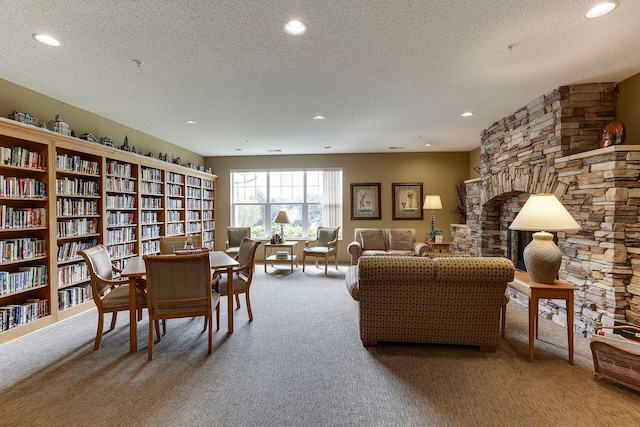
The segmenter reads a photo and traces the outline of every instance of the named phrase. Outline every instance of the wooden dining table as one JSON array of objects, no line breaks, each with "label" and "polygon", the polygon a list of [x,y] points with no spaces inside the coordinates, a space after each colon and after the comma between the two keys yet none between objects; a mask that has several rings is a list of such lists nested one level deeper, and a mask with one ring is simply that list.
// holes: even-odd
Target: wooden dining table
[{"label": "wooden dining table", "polygon": [[[129,278],[129,296],[130,318],[130,352],[137,352],[137,323],[136,300],[136,285],[139,279],[146,274],[146,269],[144,260],[142,256],[136,256],[129,259],[122,271],[121,276]],[[226,269],[228,277],[228,333],[233,333],[233,297],[234,293],[233,282],[233,268],[239,265],[237,261],[222,251],[211,251],[209,253],[211,268],[217,270]]]}]

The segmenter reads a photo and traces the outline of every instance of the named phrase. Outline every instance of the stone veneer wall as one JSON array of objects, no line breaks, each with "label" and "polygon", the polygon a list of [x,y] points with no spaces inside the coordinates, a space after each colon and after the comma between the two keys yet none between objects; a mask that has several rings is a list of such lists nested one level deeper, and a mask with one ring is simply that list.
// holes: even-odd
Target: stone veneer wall
[{"label": "stone veneer wall", "polygon": [[[637,223],[640,203],[640,147],[620,146],[598,149],[597,141],[600,131],[607,122],[615,118],[616,87],[614,83],[563,86],[536,99],[513,114],[495,123],[482,133],[480,178],[467,181],[467,229],[452,226],[452,249],[480,256],[506,256],[507,225],[515,216],[531,193],[555,193],[583,228],[576,233],[558,233],[559,245],[564,255],[559,277],[579,287],[576,296],[576,329],[585,334],[592,331],[596,323],[612,324],[614,320],[627,320],[640,325],[640,227]],[[566,311],[562,304],[550,300],[541,302],[540,312],[560,323],[565,323]]]}]

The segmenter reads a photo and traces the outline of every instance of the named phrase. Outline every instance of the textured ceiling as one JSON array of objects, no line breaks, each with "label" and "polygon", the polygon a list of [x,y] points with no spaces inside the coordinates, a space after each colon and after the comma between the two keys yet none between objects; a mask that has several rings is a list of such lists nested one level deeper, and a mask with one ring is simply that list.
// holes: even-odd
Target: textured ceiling
[{"label": "textured ceiling", "polygon": [[[640,72],[640,0],[622,0],[614,13],[594,21],[583,18],[593,0],[438,0],[313,0],[158,1],[60,0],[0,0],[0,77],[206,156],[265,155],[279,149],[284,154],[389,152],[389,146],[402,147],[401,152],[466,151],[479,147],[481,130],[557,86],[588,82],[619,81]],[[285,20],[299,18],[309,26],[306,34],[293,38],[282,31]],[[64,43],[60,49],[37,44],[32,32],[46,31]],[[461,118],[462,111],[475,111],[472,118]],[[327,117],[322,123],[311,119],[318,114]],[[199,125],[185,126],[185,120],[195,120]]]}]

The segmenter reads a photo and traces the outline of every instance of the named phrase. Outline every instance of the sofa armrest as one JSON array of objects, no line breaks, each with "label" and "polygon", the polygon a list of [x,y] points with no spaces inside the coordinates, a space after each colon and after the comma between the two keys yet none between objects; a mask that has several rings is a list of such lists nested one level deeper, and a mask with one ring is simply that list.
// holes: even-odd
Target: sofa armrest
[{"label": "sofa armrest", "polygon": [[414,251],[417,256],[424,256],[424,254],[432,251],[432,248],[430,244],[421,242],[415,242],[414,245]]},{"label": "sofa armrest", "polygon": [[362,247],[359,242],[355,241],[353,241],[348,245],[347,249],[349,253],[351,256],[351,265],[357,265],[359,257],[362,255]]}]

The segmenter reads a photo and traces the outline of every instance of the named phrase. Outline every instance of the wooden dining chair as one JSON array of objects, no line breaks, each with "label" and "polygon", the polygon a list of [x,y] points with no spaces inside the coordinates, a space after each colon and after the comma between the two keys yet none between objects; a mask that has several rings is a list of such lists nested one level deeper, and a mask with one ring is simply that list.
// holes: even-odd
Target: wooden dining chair
[{"label": "wooden dining chair", "polygon": [[303,251],[302,270],[305,270],[306,257],[313,257],[315,260],[316,267],[318,267],[318,258],[324,258],[324,265],[325,275],[328,273],[328,260],[330,257],[334,257],[334,259],[336,270],[338,270],[338,261],[337,257],[338,243],[338,239],[340,227],[318,227],[317,234],[317,239],[306,241]]},{"label": "wooden dining chair", "polygon": [[217,330],[219,327],[219,293],[212,290],[210,259],[207,252],[196,254],[179,256],[171,255],[147,255],[143,257],[146,266],[147,288],[146,296],[149,313],[149,336],[148,359],[153,360],[154,344],[153,323],[163,319],[204,316],[205,320],[205,329],[208,329],[208,354],[212,353],[212,329],[213,307],[216,311]]},{"label": "wooden dining chair", "polygon": [[[239,265],[233,269],[233,280],[235,301],[239,309],[240,305],[239,295],[244,293],[248,312],[249,320],[253,319],[250,301],[250,288],[253,276],[255,263],[255,256],[257,249],[261,242],[249,239],[245,237],[240,244],[238,254],[236,258]],[[221,296],[228,296],[228,278],[226,270],[215,271],[213,276],[214,288]]]},{"label": "wooden dining chair", "polygon": [[202,246],[202,237],[199,235],[194,235],[190,236],[160,236],[160,254],[173,254],[175,250],[180,250],[184,249],[186,240],[190,237],[194,249],[201,248]]},{"label": "wooden dining chair", "polygon": [[[129,282],[127,278],[115,277],[114,273],[121,271],[112,264],[110,256],[104,245],[98,245],[78,252],[86,262],[89,269],[91,286],[93,298],[98,310],[98,323],[96,336],[94,346],[94,351],[100,348],[103,331],[105,313],[112,313],[110,329],[106,332],[113,330],[115,326],[118,311],[129,311]],[[136,306],[139,318],[141,317],[141,310],[148,305],[142,289],[136,289]]]},{"label": "wooden dining chair", "polygon": [[228,226],[227,229],[227,239],[225,243],[225,251],[229,256],[234,257],[238,256],[239,248],[241,243],[244,238],[251,238],[251,227],[232,227]]}]

